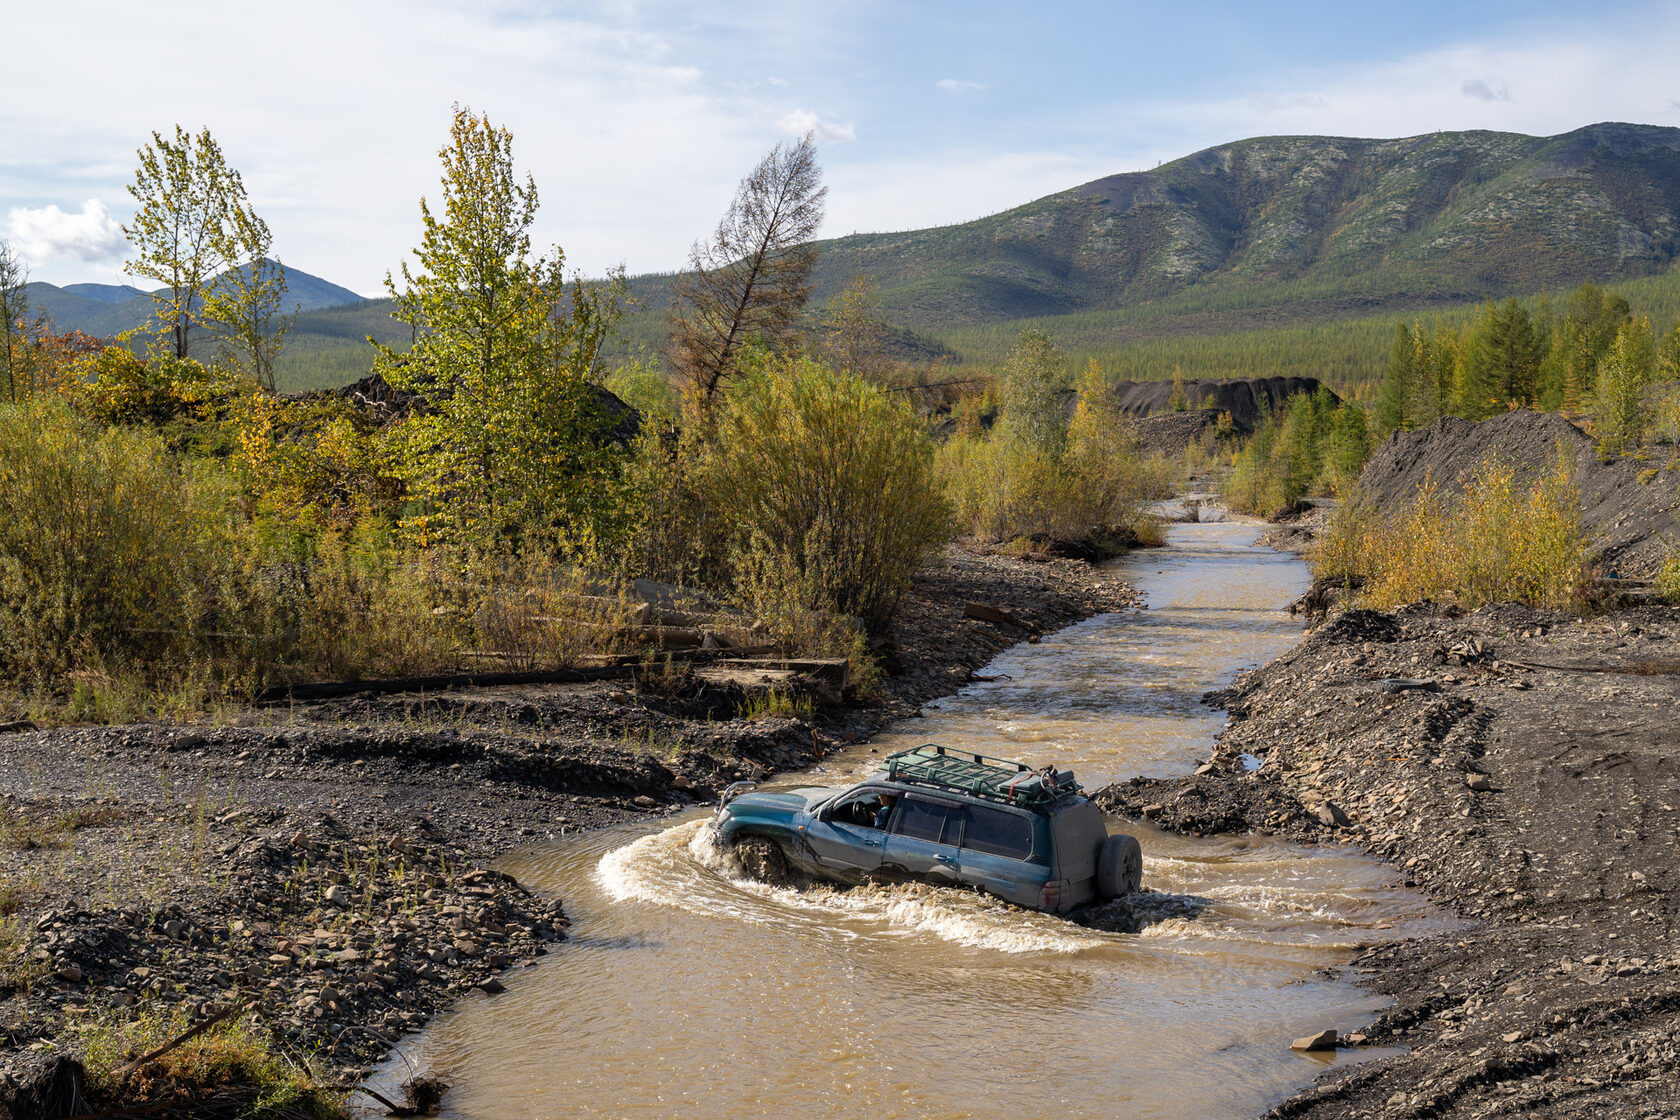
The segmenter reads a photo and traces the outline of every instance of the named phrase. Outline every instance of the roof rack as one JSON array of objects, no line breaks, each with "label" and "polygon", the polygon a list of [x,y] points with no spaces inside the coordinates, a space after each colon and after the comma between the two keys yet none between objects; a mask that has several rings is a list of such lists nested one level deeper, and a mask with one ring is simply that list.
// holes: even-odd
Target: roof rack
[{"label": "roof rack", "polygon": [[953,791],[1024,806],[1048,805],[1082,792],[1072,772],[1046,767],[1040,771],[1023,763],[964,751],[954,751],[938,744],[925,744],[913,749],[894,753],[883,760],[883,768],[890,779],[906,783]]}]

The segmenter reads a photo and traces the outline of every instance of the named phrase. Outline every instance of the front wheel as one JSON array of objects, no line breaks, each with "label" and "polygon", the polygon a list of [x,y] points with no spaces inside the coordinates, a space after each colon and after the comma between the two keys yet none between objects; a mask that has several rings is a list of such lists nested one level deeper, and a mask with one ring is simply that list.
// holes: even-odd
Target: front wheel
[{"label": "front wheel", "polygon": [[792,875],[784,852],[775,842],[765,837],[749,834],[736,841],[732,848],[733,858],[744,873],[753,878],[775,885],[785,885],[791,881]]},{"label": "front wheel", "polygon": [[1097,887],[1099,895],[1106,899],[1121,898],[1137,891],[1141,885],[1142,869],[1142,856],[1140,843],[1132,836],[1120,834],[1107,837],[1099,850]]}]

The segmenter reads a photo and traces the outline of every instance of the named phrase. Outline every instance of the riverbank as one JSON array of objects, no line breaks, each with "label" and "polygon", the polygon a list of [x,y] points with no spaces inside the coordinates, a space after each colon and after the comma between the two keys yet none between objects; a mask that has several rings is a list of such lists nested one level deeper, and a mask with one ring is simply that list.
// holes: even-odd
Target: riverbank
[{"label": "riverbank", "polygon": [[1403,1045],[1409,1052],[1365,1065],[1335,1067],[1269,1114],[1276,1117],[1673,1116],[1680,1102],[1674,1071],[1680,1041],[1680,881],[1673,856],[1680,829],[1680,609],[1648,606],[1588,619],[1505,605],[1469,612],[1424,604],[1390,614],[1354,610],[1323,624],[1292,651],[1207,698],[1231,714],[1208,765],[1191,778],[1118,783],[1098,795],[1106,809],[1194,835],[1255,830],[1302,840],[1355,844],[1403,869],[1411,882],[1468,920],[1457,934],[1374,947],[1349,966],[1361,982],[1394,998],[1394,1004],[1372,1024],[1353,1024],[1371,1045]]},{"label": "riverbank", "polygon": [[[1136,605],[1134,592],[1099,569],[1074,561],[1027,562],[951,549],[922,572],[900,609],[888,649],[891,670],[860,703],[811,709],[779,702],[755,683],[672,670],[626,683],[476,689],[433,695],[364,696],[236,713],[219,725],[146,725],[0,732],[0,919],[0,1117],[37,1108],[82,1034],[168,1010],[197,1021],[250,1001],[283,1052],[320,1055],[324,1079],[352,1085],[393,1038],[455,1000],[497,995],[499,971],[528,964],[566,930],[562,900],[539,898],[487,866],[500,852],[545,836],[676,811],[713,797],[728,781],[809,765],[840,743],[863,737],[959,687],[1003,648],[1094,614]],[[1007,611],[991,620],[964,617],[970,602]]]}]

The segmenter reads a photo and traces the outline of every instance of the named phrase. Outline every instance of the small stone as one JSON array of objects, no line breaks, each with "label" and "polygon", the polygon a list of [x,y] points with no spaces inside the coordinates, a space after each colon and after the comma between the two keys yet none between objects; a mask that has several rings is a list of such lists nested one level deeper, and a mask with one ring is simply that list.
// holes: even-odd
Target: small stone
[{"label": "small stone", "polygon": [[657,807],[658,803],[652,797],[645,795],[639,795],[633,800],[633,804],[638,807],[646,809],[651,809]]},{"label": "small stone", "polygon": [[1514,1031],[1502,1035],[1502,1041],[1509,1044],[1520,1042],[1526,1037],[1523,1031]]},{"label": "small stone", "polygon": [[502,993],[506,990],[505,985],[499,980],[493,977],[480,982],[475,986],[487,995],[493,995]]},{"label": "small stone", "polygon": [[1327,1028],[1311,1035],[1295,1039],[1291,1045],[1291,1049],[1299,1051],[1318,1051],[1335,1049],[1338,1041],[1338,1031],[1333,1028]]},{"label": "small stone", "polygon": [[183,939],[187,932],[187,926],[185,922],[178,920],[172,920],[165,923],[162,928],[163,935],[171,939]]},{"label": "small stone", "polygon": [[1351,822],[1344,810],[1333,802],[1326,801],[1314,810],[1314,816],[1322,823],[1335,827],[1344,827]]},{"label": "small stone", "polygon": [[1355,1033],[1340,1037],[1340,1041],[1350,1046],[1363,1046],[1368,1043],[1369,1039],[1367,1035],[1363,1033]]},{"label": "small stone", "polygon": [[130,1008],[136,1005],[138,1001],[134,994],[126,991],[119,991],[112,994],[111,999],[113,1006],[124,1009]]},{"label": "small stone", "polygon": [[471,939],[456,939],[452,941],[452,946],[456,951],[462,955],[470,957],[478,955],[479,949],[478,945]]},{"label": "small stone", "polygon": [[332,885],[323,896],[325,901],[334,905],[345,906],[350,905],[350,894],[343,885]]},{"label": "small stone", "polygon": [[84,975],[81,969],[74,964],[67,964],[56,969],[56,974],[59,979],[69,983],[79,983],[83,981]]},{"label": "small stone", "polygon": [[1492,784],[1487,775],[1473,773],[1466,776],[1466,785],[1471,791],[1486,792],[1492,790]]},{"label": "small stone", "polygon": [[627,692],[620,690],[614,690],[608,694],[610,700],[615,703],[624,704],[630,702],[630,697]]}]

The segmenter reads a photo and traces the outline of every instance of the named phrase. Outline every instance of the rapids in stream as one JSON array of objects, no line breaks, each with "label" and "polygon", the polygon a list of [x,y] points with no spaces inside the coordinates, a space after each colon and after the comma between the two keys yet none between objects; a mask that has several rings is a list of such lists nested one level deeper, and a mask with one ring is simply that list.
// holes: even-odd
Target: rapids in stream
[{"label": "rapids in stream", "polygon": [[[1246,836],[1195,840],[1111,820],[1139,837],[1159,919],[1137,934],[1102,933],[965,892],[912,885],[794,890],[738,876],[696,813],[567,838],[515,852],[500,865],[526,885],[564,898],[573,934],[493,999],[470,999],[403,1044],[410,1059],[453,1083],[443,1115],[463,1118],[866,1117],[1240,1117],[1256,1114],[1347,1052],[1325,1057],[1291,1053],[1288,1040],[1332,1024],[1346,1030],[1371,1017],[1380,1000],[1318,970],[1345,962],[1359,945],[1439,929],[1445,920],[1379,863],[1349,853]],[[971,685],[885,735],[778,785],[841,785],[867,774],[881,755],[928,741],[1036,763],[1071,766],[1089,791],[1120,777],[1184,774],[1208,751],[1224,715],[1201,704],[1199,696],[1289,648],[1301,631],[1283,607],[1309,583],[1299,560],[1255,545],[1257,525],[1222,522],[1172,526],[1169,548],[1132,554],[1114,566],[1146,596],[1150,609],[1100,616],[1001,655],[986,672],[1001,679]],[[407,1068],[393,1058],[372,1079],[390,1095]]]}]

